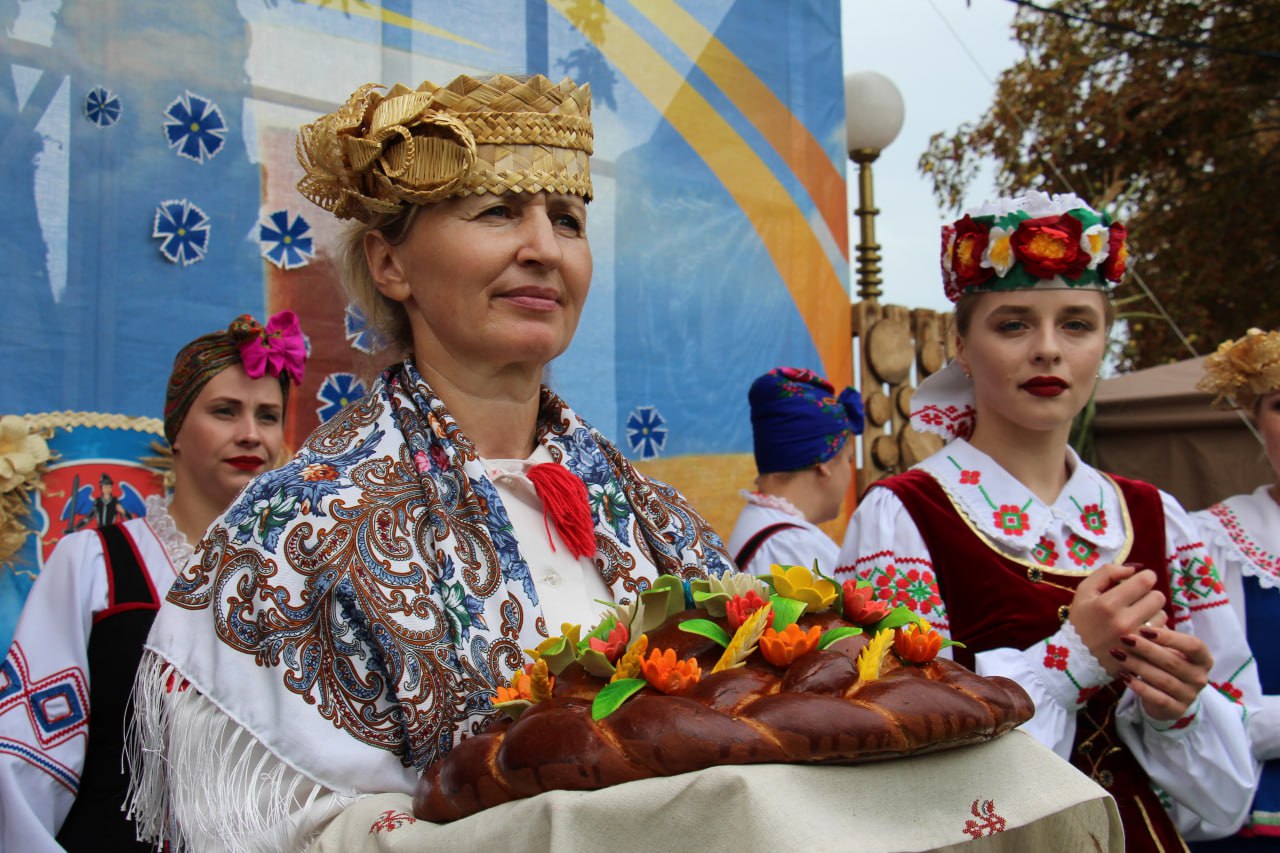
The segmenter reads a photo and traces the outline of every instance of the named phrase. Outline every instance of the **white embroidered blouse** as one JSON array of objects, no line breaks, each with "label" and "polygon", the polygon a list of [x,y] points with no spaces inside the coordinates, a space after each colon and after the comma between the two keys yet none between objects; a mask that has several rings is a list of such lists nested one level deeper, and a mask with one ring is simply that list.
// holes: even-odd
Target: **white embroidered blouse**
[{"label": "white embroidered blouse", "polygon": [[788,501],[778,496],[743,490],[739,493],[747,500],[728,540],[727,551],[734,558],[752,536],[773,524],[786,523],[796,526],[777,531],[763,542],[743,570],[751,574],[768,574],[771,564],[813,566],[815,559],[823,573],[830,576],[836,565],[839,547],[822,529],[806,520],[802,512]]},{"label": "white embroidered blouse", "polygon": [[[1202,638],[1215,656],[1210,688],[1203,691],[1184,719],[1171,723],[1148,718],[1133,692],[1126,692],[1117,709],[1118,733],[1154,782],[1175,801],[1174,820],[1187,838],[1216,837],[1234,831],[1246,814],[1258,770],[1250,754],[1242,720],[1246,709],[1257,710],[1260,697],[1257,674],[1242,631],[1194,523],[1172,497],[1161,492],[1174,627]],[[1127,510],[1115,484],[1068,449],[1069,480],[1054,503],[1044,503],[987,455],[958,438],[918,465],[939,483],[954,507],[987,545],[1008,558],[1055,572],[1086,574],[1104,565],[1125,560],[1132,540]],[[880,597],[914,609],[947,637],[950,633],[945,602],[939,593],[930,552],[902,502],[887,488],[872,489],[865,495],[851,521],[839,556],[838,582],[854,576],[877,586]],[[981,675],[1004,675],[1024,686],[1036,705],[1036,714],[1023,728],[1064,757],[1069,756],[1076,729],[1076,715],[1096,688],[1110,679],[1067,621],[1050,636],[1026,649],[1000,648],[977,654],[975,667]]]},{"label": "white embroidered blouse", "polygon": [[[1207,509],[1193,514],[1193,518],[1201,525],[1210,553],[1227,589],[1233,609],[1242,624],[1245,620],[1243,577],[1254,577],[1263,589],[1280,591],[1280,507],[1270,494],[1271,485],[1257,487],[1253,493],[1233,496]],[[1263,695],[1261,711],[1248,716],[1248,727],[1256,759],[1267,760],[1280,759],[1280,695]],[[1262,655],[1270,653],[1270,649],[1258,649]]]}]

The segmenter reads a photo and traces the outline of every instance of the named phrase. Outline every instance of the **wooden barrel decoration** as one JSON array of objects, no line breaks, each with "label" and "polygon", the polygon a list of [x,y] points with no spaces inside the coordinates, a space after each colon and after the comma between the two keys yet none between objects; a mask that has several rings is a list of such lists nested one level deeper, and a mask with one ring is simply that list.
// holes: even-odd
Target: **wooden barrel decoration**
[{"label": "wooden barrel decoration", "polygon": [[866,353],[871,369],[880,380],[888,384],[895,385],[904,381],[910,376],[910,369],[915,356],[915,351],[910,330],[906,324],[890,318],[884,318],[873,324],[867,336]]},{"label": "wooden barrel decoration", "polygon": [[876,390],[866,397],[864,407],[867,418],[874,426],[880,426],[888,422],[892,415],[892,406],[890,400],[883,392]]},{"label": "wooden barrel decoration", "polygon": [[890,435],[882,435],[875,438],[872,443],[871,455],[876,465],[883,470],[891,470],[897,466],[899,459],[899,448],[895,437]]}]

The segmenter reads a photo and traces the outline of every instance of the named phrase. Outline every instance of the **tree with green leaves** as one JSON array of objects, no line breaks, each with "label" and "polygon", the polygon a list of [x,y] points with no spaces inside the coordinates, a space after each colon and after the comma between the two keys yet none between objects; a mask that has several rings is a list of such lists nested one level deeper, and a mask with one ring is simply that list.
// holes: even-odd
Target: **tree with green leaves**
[{"label": "tree with green leaves", "polygon": [[[1243,334],[1249,326],[1280,328],[1280,0],[1013,0],[1019,4],[1012,31],[1025,56],[1000,76],[995,102],[977,122],[934,136],[919,165],[932,181],[940,206],[955,211],[986,158],[996,162],[996,189],[1004,195],[1032,189],[1050,192],[1072,191],[1129,225],[1132,271],[1142,278],[1198,353],[1210,351],[1221,340]],[[1146,367],[1191,355],[1131,272],[1119,293],[1130,321],[1123,361],[1128,368]]]}]

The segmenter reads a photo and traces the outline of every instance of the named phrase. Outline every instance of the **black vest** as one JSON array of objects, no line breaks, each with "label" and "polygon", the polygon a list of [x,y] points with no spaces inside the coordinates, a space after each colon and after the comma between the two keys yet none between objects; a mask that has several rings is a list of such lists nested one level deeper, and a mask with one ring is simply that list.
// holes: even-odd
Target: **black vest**
[{"label": "black vest", "polygon": [[112,525],[96,531],[102,540],[109,583],[108,607],[95,616],[88,644],[89,712],[88,740],[85,763],[76,798],[56,838],[69,851],[153,851],[152,845],[137,841],[134,824],[122,811],[130,779],[123,755],[124,736],[130,715],[128,700],[149,630],[159,605],[158,597],[133,543],[120,526]]}]

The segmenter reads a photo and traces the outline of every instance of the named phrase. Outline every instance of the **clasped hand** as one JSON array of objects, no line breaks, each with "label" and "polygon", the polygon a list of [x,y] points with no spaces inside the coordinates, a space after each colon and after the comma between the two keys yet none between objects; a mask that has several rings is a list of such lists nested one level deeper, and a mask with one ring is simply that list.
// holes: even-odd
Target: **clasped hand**
[{"label": "clasped hand", "polygon": [[1093,655],[1110,674],[1121,679],[1138,697],[1147,715],[1158,720],[1176,720],[1182,718],[1207,683],[1214,658],[1200,638],[1165,627],[1165,595],[1155,589],[1156,573],[1138,566],[1108,564],[1095,571],[1082,581],[1070,604],[1070,622]]}]

